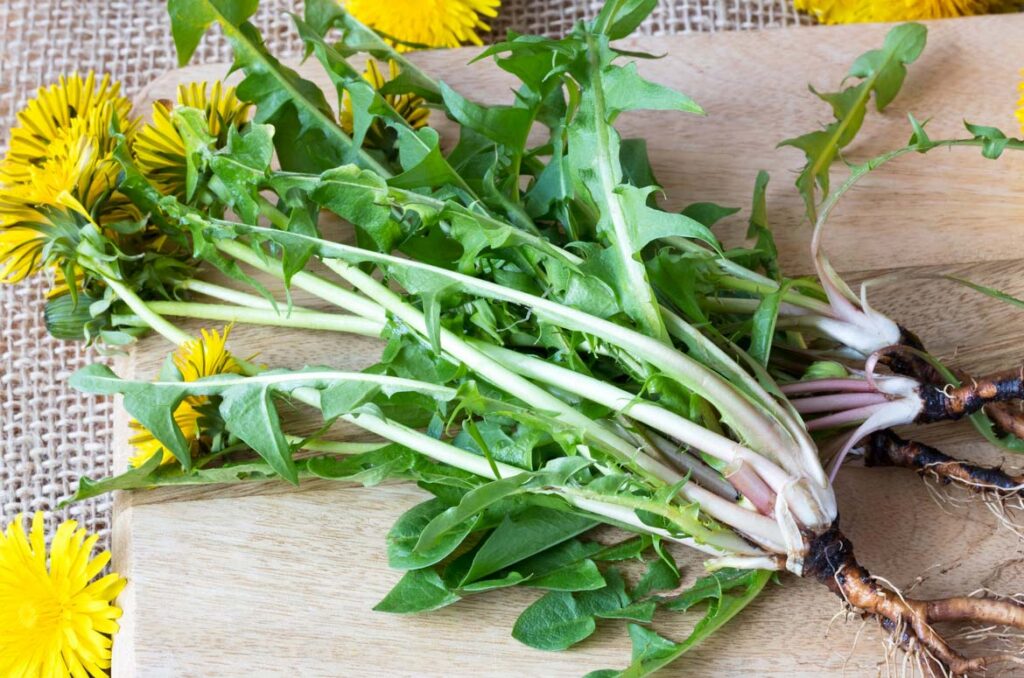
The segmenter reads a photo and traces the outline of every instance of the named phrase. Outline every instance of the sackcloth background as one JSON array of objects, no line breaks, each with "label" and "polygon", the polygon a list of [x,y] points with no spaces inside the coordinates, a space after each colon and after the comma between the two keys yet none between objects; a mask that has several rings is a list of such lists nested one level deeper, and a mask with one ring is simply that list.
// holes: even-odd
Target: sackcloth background
[{"label": "sackcloth background", "polygon": [[[55,340],[46,333],[42,314],[46,284],[41,278],[0,287],[0,526],[21,512],[50,511],[51,524],[69,517],[101,535],[102,548],[109,542],[111,499],[105,496],[58,511],[57,504],[72,493],[80,476],[101,477],[111,473],[112,402],[76,393],[66,385],[72,372],[103,357],[80,344]],[[153,79],[177,66],[164,4],[161,0],[0,0],[0,151],[4,151],[18,111],[40,86],[52,82],[65,72],[104,71],[122,83],[123,92],[131,98]],[[789,27],[812,23],[792,9],[790,0],[663,0],[641,28],[648,35]],[[506,0],[485,41],[501,38],[508,30],[559,37],[581,19],[591,19],[603,3],[599,0]],[[299,0],[264,0],[254,21],[262,31],[272,52],[282,57],[301,55],[301,43],[286,14],[300,6]],[[227,62],[230,56],[226,43],[217,33],[207,36],[194,58],[195,63]]]}]

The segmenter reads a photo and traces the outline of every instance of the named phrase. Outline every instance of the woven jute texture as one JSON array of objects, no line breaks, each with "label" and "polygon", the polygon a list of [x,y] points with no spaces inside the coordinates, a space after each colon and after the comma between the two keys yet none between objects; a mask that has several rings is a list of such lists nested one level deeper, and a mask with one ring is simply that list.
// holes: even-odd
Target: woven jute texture
[{"label": "woven jute texture", "polygon": [[[51,511],[50,521],[73,517],[107,541],[110,527],[110,499],[103,497],[57,511],[57,504],[72,493],[80,476],[101,477],[111,473],[112,402],[78,394],[67,386],[68,376],[82,366],[104,359],[81,345],[54,340],[46,334],[42,315],[45,285],[41,279],[0,287],[0,525],[22,512]],[[38,87],[66,72],[94,70],[111,74],[129,96],[177,64],[163,2],[159,0],[0,0],[0,149],[5,146],[17,112]],[[809,21],[793,12],[789,0],[663,0],[641,30],[651,34],[750,29],[799,25]],[[509,31],[560,36],[581,19],[592,18],[602,3],[596,0],[506,0],[489,41]],[[286,12],[297,10],[298,0],[264,0],[256,20],[272,51],[281,56],[297,56],[302,50]],[[229,53],[225,42],[214,34],[206,39],[194,59],[199,62],[227,61]]]}]

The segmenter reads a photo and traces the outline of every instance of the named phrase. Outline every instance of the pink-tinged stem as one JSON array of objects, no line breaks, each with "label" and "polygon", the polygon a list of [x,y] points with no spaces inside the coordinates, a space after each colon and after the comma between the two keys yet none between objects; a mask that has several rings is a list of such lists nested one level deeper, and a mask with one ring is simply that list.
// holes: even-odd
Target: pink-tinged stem
[{"label": "pink-tinged stem", "polygon": [[740,462],[735,471],[726,474],[726,477],[736,490],[750,501],[757,509],[761,513],[767,516],[773,516],[776,499],[776,494],[747,463]]},{"label": "pink-tinged stem", "polygon": [[858,423],[865,420],[873,414],[885,406],[885,404],[878,404],[869,406],[852,409],[822,417],[806,422],[806,427],[808,431],[816,431],[847,424]]},{"label": "pink-tinged stem", "polygon": [[817,392],[875,392],[876,390],[866,380],[853,378],[833,378],[796,382],[784,385],[780,387],[784,394],[789,395]]},{"label": "pink-tinged stem", "polygon": [[834,395],[815,396],[799,399],[791,399],[791,403],[798,413],[805,414],[837,411],[882,404],[888,401],[887,396],[881,393],[845,393]]}]

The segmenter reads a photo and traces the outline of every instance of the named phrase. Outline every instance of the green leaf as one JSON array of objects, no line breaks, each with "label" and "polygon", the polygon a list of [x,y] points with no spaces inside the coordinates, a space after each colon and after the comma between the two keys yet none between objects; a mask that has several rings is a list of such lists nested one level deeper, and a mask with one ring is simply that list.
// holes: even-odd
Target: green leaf
[{"label": "green leaf", "polygon": [[515,150],[523,149],[534,118],[529,109],[510,106],[484,106],[474,103],[463,97],[445,83],[441,81],[440,86],[444,104],[448,112],[458,123],[499,144]]},{"label": "green leaf", "polygon": [[[314,252],[313,244],[306,242],[299,242],[291,246],[283,248],[282,259],[282,270],[285,286],[289,287],[293,276],[304,270]],[[306,209],[297,209],[290,210],[287,231],[315,238],[320,236],[314,219]]]},{"label": "green leaf", "polygon": [[572,594],[564,591],[552,591],[547,593],[524,610],[516,621],[512,631],[512,636],[524,644],[537,649],[552,651],[563,650],[589,637],[596,629],[596,623],[593,616],[584,612]]},{"label": "green leaf", "polygon": [[267,176],[274,149],[273,144],[273,127],[268,125],[250,124],[244,133],[239,133],[235,127],[229,127],[227,146],[209,159],[210,169],[223,183],[226,190],[218,191],[218,197],[247,223],[256,223],[260,213],[258,198],[260,185]]},{"label": "green leaf", "polygon": [[440,148],[440,139],[438,133],[428,126],[416,131],[406,127],[396,127],[398,137],[397,143],[401,165],[404,171],[388,180],[388,185],[398,188],[413,189],[443,187],[450,184],[459,185],[463,183],[461,178],[446,160]]},{"label": "green leaf", "polygon": [[758,306],[752,318],[752,327],[751,344],[748,352],[751,358],[757,361],[767,368],[774,339],[779,310],[782,299],[788,289],[788,284],[784,284],[776,290],[764,296]]},{"label": "green leaf", "polygon": [[632,110],[673,110],[701,114],[705,111],[689,97],[671,88],[648,81],[639,75],[635,62],[622,67],[609,66],[604,69],[602,76],[607,94],[607,105],[609,110],[615,113]]},{"label": "green leaf", "polygon": [[371,382],[364,382],[353,381],[349,382],[340,382],[329,387],[321,393],[321,410],[325,420],[330,420],[353,411],[362,405],[372,400],[380,391],[379,385]]},{"label": "green leaf", "polygon": [[386,174],[386,170],[374,159],[355,146],[339,125],[323,94],[315,84],[302,78],[293,70],[283,65],[267,50],[257,29],[247,20],[256,9],[257,0],[169,0],[169,10],[180,59],[190,56],[203,32],[215,21],[219,24],[232,47],[234,58],[233,68],[243,70],[246,76],[238,86],[237,93],[240,98],[256,105],[255,123],[269,123],[275,128],[274,142],[282,169],[309,172],[317,172],[352,162]]},{"label": "green leaf", "polygon": [[434,610],[451,604],[460,600],[459,596],[447,589],[438,574],[430,568],[407,571],[392,590],[374,607],[374,611],[404,614]]},{"label": "green leaf", "polygon": [[906,76],[906,65],[916,60],[920,55],[925,45],[927,30],[922,24],[908,23],[896,26],[890,30],[881,49],[867,52],[856,60],[850,70],[849,76],[863,79],[857,84],[835,93],[815,93],[832,107],[836,120],[823,129],[781,142],[780,146],[793,146],[805,152],[807,163],[799,175],[796,184],[804,199],[809,216],[814,216],[816,209],[815,184],[826,194],[829,190],[829,168],[844,146],[849,144],[861,127],[871,94],[875,94],[877,108],[881,111],[896,95]]},{"label": "green leaf", "polygon": [[630,225],[630,237],[636,252],[655,240],[672,237],[682,237],[696,239],[706,242],[716,249],[720,248],[717,239],[706,226],[684,214],[676,214],[647,207],[648,196],[657,189],[653,187],[639,188],[627,185],[621,185],[614,190],[620,196],[622,205]]},{"label": "green leaf", "polygon": [[809,366],[801,378],[802,381],[807,381],[830,378],[844,378],[849,377],[849,373],[845,366],[835,361],[816,361]]},{"label": "green leaf", "polygon": [[297,469],[293,460],[291,447],[281,428],[279,416],[273,401],[273,392],[269,386],[263,385],[240,384],[226,389],[221,394],[220,412],[227,428],[259,454],[274,470],[291,483],[298,484],[298,476]]},{"label": "green leaf", "polygon": [[374,486],[389,478],[406,477],[416,477],[414,470],[423,460],[417,454],[406,448],[396,445],[389,445],[382,448],[359,454],[341,457],[330,455],[309,458],[305,463],[306,470],[312,475],[323,479],[359,483],[365,486]]},{"label": "green leaf", "polygon": [[679,586],[680,576],[678,569],[673,563],[659,557],[650,561],[647,569],[637,584],[633,592],[635,597],[643,597],[655,591],[668,590],[673,589]]},{"label": "green leaf", "polygon": [[594,561],[590,559],[585,559],[564,566],[542,576],[531,578],[528,584],[532,587],[550,590],[569,591],[581,591],[598,589],[604,587],[607,583]]},{"label": "green leaf", "polygon": [[663,603],[666,609],[677,612],[684,612],[701,603],[720,598],[728,591],[738,587],[749,585],[757,580],[759,575],[764,573],[747,570],[725,568],[700,578],[684,592],[673,598],[668,599]]},{"label": "green leaf", "polygon": [[595,31],[604,33],[609,39],[616,40],[624,38],[633,33],[657,5],[657,0],[611,0],[604,3],[595,21],[594,27]]},{"label": "green leaf", "polygon": [[259,4],[259,0],[168,0],[167,6],[170,18],[172,34],[178,54],[178,66],[185,66],[190,60],[202,37],[212,24],[222,18],[228,22],[235,25],[243,23],[255,13]]},{"label": "green leaf", "polygon": [[426,501],[405,512],[390,530],[386,539],[389,566],[395,569],[406,570],[423,568],[434,564],[451,554],[473,530],[478,518],[474,516],[447,530],[428,547],[417,548],[424,530],[430,522],[449,508],[445,502],[435,498]]},{"label": "green leaf", "polygon": [[915,61],[923,52],[927,37],[927,30],[922,24],[906,23],[894,27],[888,33],[880,50],[872,50],[860,56],[849,69],[849,76],[861,78],[874,78],[873,88],[875,93],[877,110],[881,111],[895,98],[906,76],[906,65]]},{"label": "green leaf", "polygon": [[346,165],[325,172],[310,197],[319,205],[327,209],[386,243],[390,238],[381,237],[382,228],[390,221],[390,204],[388,198],[387,184],[379,175],[352,165]]},{"label": "green leaf", "polygon": [[[642,138],[621,139],[619,155],[624,180],[631,185],[640,188],[660,185],[653,172],[648,153],[647,140]],[[657,207],[654,191],[648,196],[647,205],[653,208]]]},{"label": "green leaf", "polygon": [[[649,675],[663,668],[683,655],[722,627],[754,599],[772,577],[771,571],[747,571],[741,576],[730,576],[716,582],[716,593],[705,596],[702,600],[710,601],[707,611],[686,639],[677,643],[664,638],[649,629],[633,624],[629,628],[633,649],[631,665],[621,672],[601,672],[602,676],[618,676],[624,678],[637,678]],[[722,582],[728,583],[728,589],[742,588],[738,594],[733,595],[722,593],[726,589]],[[695,585],[705,589],[704,578]]]},{"label": "green leaf", "polygon": [[1003,152],[1008,146],[1012,145],[1018,148],[1024,147],[1024,141],[1008,138],[1002,131],[995,127],[976,125],[964,121],[966,129],[972,134],[974,138],[983,142],[982,149],[982,153],[985,158],[992,159],[996,159],[1000,157]]},{"label": "green leaf", "polygon": [[778,252],[768,220],[766,201],[766,192],[769,179],[769,174],[763,170],[758,172],[755,182],[751,212],[746,237],[755,240],[755,247],[759,255],[758,260],[768,275],[776,280],[781,280],[778,265]]},{"label": "green leaf", "polygon": [[697,202],[689,205],[680,212],[685,216],[694,220],[708,228],[710,228],[720,220],[740,211],[740,208],[736,208],[724,207],[714,203],[706,202]]},{"label": "green leaf", "polygon": [[395,61],[402,70],[399,78],[391,82],[382,90],[382,94],[401,94],[410,93],[422,97],[430,103],[440,103],[441,99],[438,83],[374,32],[345,11],[343,6],[335,0],[306,0],[305,21],[323,36],[332,27],[341,30],[341,39],[332,46],[343,56],[350,56],[357,53],[366,53],[383,62]]},{"label": "green leaf", "polygon": [[117,476],[94,481],[87,477],[81,477],[75,492],[71,497],[61,503],[62,507],[66,505],[94,497],[117,490],[128,490],[147,486],[147,480],[156,469],[161,466],[163,454],[152,454],[147,461],[137,468],[133,468]]},{"label": "green leaf", "polygon": [[506,515],[501,524],[490,534],[476,554],[469,569],[463,578],[460,586],[473,582],[521,561],[594,527],[597,523],[587,517],[538,506],[532,506],[513,515]]}]

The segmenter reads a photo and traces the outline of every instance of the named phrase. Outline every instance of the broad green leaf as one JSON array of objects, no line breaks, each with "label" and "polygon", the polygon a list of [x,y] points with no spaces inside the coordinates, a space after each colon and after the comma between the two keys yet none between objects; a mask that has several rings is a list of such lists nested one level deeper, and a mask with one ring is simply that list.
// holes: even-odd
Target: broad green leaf
[{"label": "broad green leaf", "polygon": [[748,352],[751,358],[757,361],[767,368],[775,335],[775,331],[780,305],[783,297],[789,286],[784,284],[779,289],[764,296],[756,309],[752,318],[751,343]]},{"label": "broad green leaf", "polygon": [[406,572],[392,590],[374,607],[374,611],[405,614],[439,609],[458,601],[460,597],[446,588],[439,575],[431,567]]},{"label": "broad green leaf", "polygon": [[593,616],[584,612],[572,594],[564,591],[552,591],[547,593],[525,609],[516,621],[512,631],[512,636],[524,644],[537,649],[553,651],[564,650],[590,636],[596,629],[596,623]]},{"label": "broad green leaf", "polygon": [[388,180],[388,185],[396,188],[413,189],[442,187],[450,184],[459,185],[463,181],[443,156],[440,146],[440,140],[437,132],[428,126],[416,131],[405,127],[397,127],[399,158],[404,171]]},{"label": "broad green leaf", "polygon": [[281,476],[294,484],[298,483],[297,469],[293,460],[291,447],[282,430],[278,413],[273,401],[273,393],[270,387],[263,385],[241,384],[222,391],[221,397],[220,412],[227,428],[259,454]]},{"label": "broad green leaf", "polygon": [[[594,527],[597,523],[586,517],[542,507],[530,507],[514,515],[507,515],[504,520],[488,537],[476,554],[470,568],[462,580],[462,585],[470,583],[506,568]],[[523,574],[530,573],[524,569]]]},{"label": "broad green leaf", "polygon": [[386,538],[389,567],[400,570],[409,570],[427,567],[442,560],[458,547],[474,528],[478,518],[473,516],[458,525],[447,530],[428,547],[416,548],[423,531],[432,520],[446,511],[449,505],[437,498],[426,501],[405,512],[390,530]]},{"label": "broad green leaf", "polygon": [[326,171],[310,196],[318,204],[350,222],[372,233],[382,228],[391,219],[386,181],[373,172],[360,169],[352,164]]},{"label": "broad green leaf", "polygon": [[497,143],[513,149],[523,149],[532,123],[532,114],[527,108],[508,106],[483,106],[469,101],[443,82],[440,85],[444,104],[449,114],[460,124]]},{"label": "broad green leaf", "polygon": [[681,237],[697,239],[706,242],[718,250],[719,246],[717,239],[705,225],[683,214],[670,213],[648,207],[647,202],[648,196],[657,189],[653,187],[639,188],[627,185],[620,185],[616,190],[630,226],[630,236],[636,252],[655,240],[672,237]]},{"label": "broad green leaf", "polygon": [[671,88],[648,81],[640,76],[635,63],[630,63],[624,66],[609,66],[604,69],[602,76],[607,94],[607,107],[613,114],[631,110],[673,110],[701,114],[705,112],[689,97]]},{"label": "broad green leaf", "polygon": [[906,23],[893,27],[887,35],[881,49],[870,51],[860,56],[850,68],[849,76],[861,78],[874,78],[873,88],[876,96],[876,106],[880,112],[895,98],[906,76],[906,64],[913,63],[923,52],[927,37],[927,30],[923,25],[915,23]]},{"label": "broad green leaf", "polygon": [[349,382],[340,382],[330,386],[321,393],[321,410],[325,420],[330,420],[353,411],[362,405],[372,400],[380,391],[380,386],[372,382],[364,382],[353,381]]},{"label": "broad green leaf", "polygon": [[[304,270],[314,251],[314,247],[310,243],[306,242],[283,248],[282,257],[282,270],[285,286],[289,288],[292,277],[296,274]],[[319,237],[319,232],[314,219],[306,209],[297,208],[290,210],[287,231],[313,237]]]}]

